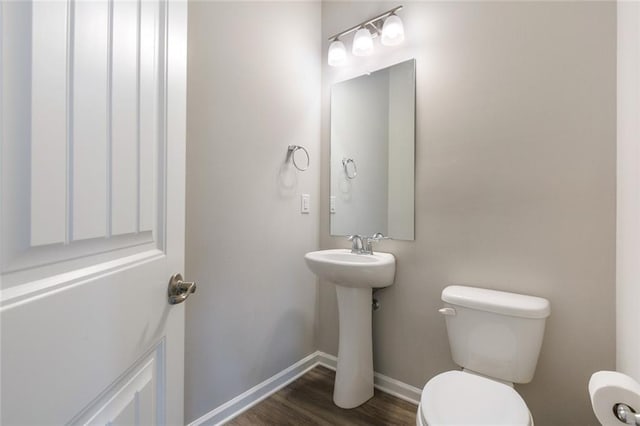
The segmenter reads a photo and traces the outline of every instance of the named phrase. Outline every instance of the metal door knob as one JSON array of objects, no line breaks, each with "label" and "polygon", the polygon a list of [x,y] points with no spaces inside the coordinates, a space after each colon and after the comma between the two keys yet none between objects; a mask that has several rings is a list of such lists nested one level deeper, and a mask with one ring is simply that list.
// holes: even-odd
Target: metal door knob
[{"label": "metal door knob", "polygon": [[168,300],[169,304],[173,305],[181,303],[185,301],[192,292],[193,294],[196,290],[196,282],[187,282],[183,281],[183,276],[179,273],[175,273],[171,278],[169,282],[168,289]]},{"label": "metal door knob", "polygon": [[619,421],[625,424],[632,425],[640,425],[640,414],[636,414],[636,412],[634,409],[623,403],[618,403],[614,405],[613,410],[615,415]]}]

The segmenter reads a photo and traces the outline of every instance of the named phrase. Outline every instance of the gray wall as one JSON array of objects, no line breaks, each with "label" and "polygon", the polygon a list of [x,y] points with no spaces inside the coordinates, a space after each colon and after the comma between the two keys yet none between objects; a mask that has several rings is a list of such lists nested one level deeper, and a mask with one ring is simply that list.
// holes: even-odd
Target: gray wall
[{"label": "gray wall", "polygon": [[[517,386],[533,413],[537,425],[597,425],[589,404],[587,383],[592,371],[615,368],[615,249],[616,7],[614,2],[472,2],[406,3],[401,15],[405,23],[406,43],[400,48],[378,48],[373,57],[352,61],[349,67],[337,70],[324,65],[322,101],[322,154],[320,243],[323,248],[348,245],[342,238],[329,238],[329,103],[330,85],[336,81],[413,57],[417,58],[416,183],[416,242],[382,241],[377,249],[394,253],[397,259],[396,285],[378,293],[383,307],[374,314],[375,369],[381,373],[421,388],[430,377],[452,368],[444,322],[437,312],[441,290],[449,283],[474,285],[547,297],[553,304],[536,376],[531,384]],[[323,39],[368,17],[391,8],[397,3],[324,2],[322,8]],[[320,283],[317,344],[320,350],[337,354],[337,313],[334,288]]]},{"label": "gray wall", "polygon": [[[187,302],[185,421],[192,421],[294,363],[315,350],[314,340],[316,280],[303,263],[303,253],[318,248],[318,205],[320,150],[320,3],[190,2],[189,7],[186,275],[188,279],[198,281],[198,293]],[[304,145],[312,155],[309,171],[297,173],[297,184],[289,187],[294,176],[281,169],[289,143]],[[301,192],[311,194],[311,215],[299,214]]]}]

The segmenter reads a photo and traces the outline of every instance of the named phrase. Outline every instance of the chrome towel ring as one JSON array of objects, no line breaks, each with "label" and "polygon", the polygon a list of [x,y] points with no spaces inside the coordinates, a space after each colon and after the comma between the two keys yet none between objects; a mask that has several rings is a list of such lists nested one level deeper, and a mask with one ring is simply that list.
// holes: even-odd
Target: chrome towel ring
[{"label": "chrome towel ring", "polygon": [[[289,145],[287,153],[287,162],[291,160],[295,168],[301,171],[305,171],[309,168],[310,164],[310,158],[308,150],[305,147],[297,145]],[[301,168],[296,161],[295,154],[298,150],[302,150],[306,156],[306,166]]]},{"label": "chrome towel ring", "polygon": [[[357,175],[357,168],[355,162],[352,158],[343,158],[342,162],[345,174],[348,179],[354,179]],[[348,168],[349,163],[351,163],[353,168],[353,172],[352,175],[349,171],[349,166]]]}]

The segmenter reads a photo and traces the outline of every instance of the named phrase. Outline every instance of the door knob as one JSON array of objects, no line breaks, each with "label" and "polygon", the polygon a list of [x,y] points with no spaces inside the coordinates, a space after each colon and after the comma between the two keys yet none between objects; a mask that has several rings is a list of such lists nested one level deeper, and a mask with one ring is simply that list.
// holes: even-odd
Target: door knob
[{"label": "door knob", "polygon": [[183,276],[179,273],[175,273],[171,278],[169,282],[168,289],[168,300],[169,304],[173,305],[181,303],[185,301],[192,292],[193,294],[196,290],[196,282],[187,282],[183,281]]}]

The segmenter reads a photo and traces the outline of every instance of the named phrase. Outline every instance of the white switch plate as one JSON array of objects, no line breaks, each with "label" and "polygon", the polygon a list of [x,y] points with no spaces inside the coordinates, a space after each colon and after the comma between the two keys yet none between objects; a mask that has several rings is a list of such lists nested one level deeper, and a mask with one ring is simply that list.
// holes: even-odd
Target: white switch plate
[{"label": "white switch plate", "polygon": [[336,212],[336,197],[334,196],[330,196],[330,212],[331,214],[335,214]]},{"label": "white switch plate", "polygon": [[300,212],[303,214],[309,214],[310,212],[310,195],[308,194],[302,194],[301,197],[301,207]]}]

